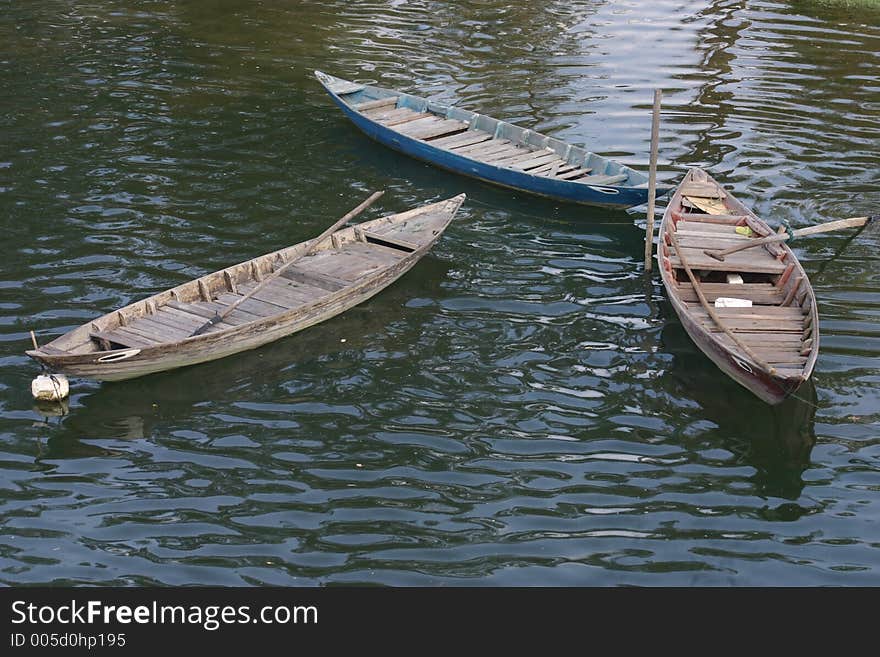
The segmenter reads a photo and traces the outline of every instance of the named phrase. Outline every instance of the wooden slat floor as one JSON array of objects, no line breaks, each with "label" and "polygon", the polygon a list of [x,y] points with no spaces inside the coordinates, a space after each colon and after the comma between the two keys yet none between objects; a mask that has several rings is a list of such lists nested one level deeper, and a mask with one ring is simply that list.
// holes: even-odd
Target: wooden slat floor
[{"label": "wooden slat floor", "polygon": [[428,113],[417,112],[407,108],[399,108],[386,102],[379,105],[370,105],[360,110],[369,118],[412,138],[422,140],[438,147],[485,163],[561,180],[601,185],[610,185],[624,181],[628,178],[627,174],[607,175],[603,174],[591,175],[591,169],[569,164],[554,151],[515,143],[503,138],[495,138],[490,133],[470,128],[467,123]]},{"label": "wooden slat floor", "polygon": [[287,269],[278,277],[265,283],[250,298],[240,301],[243,296],[253,291],[259,284],[254,281],[237,284],[237,292],[223,291],[210,301],[187,302],[172,300],[148,315],[129,319],[126,324],[108,331],[93,331],[92,337],[105,345],[109,344],[113,348],[144,348],[182,340],[190,336],[208,320],[223,312],[235,302],[240,304],[220,322],[207,329],[206,333],[230,329],[256,320],[270,317],[316,302],[353,283],[362,277],[393,264],[407,255],[407,251],[380,245],[351,242],[338,249],[325,251],[305,258]]}]

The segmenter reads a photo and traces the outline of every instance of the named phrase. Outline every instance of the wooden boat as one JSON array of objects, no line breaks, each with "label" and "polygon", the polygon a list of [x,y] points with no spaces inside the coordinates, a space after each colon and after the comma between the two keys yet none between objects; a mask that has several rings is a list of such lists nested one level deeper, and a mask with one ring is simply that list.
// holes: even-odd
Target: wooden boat
[{"label": "wooden boat", "polygon": [[819,327],[815,296],[807,276],[791,249],[785,243],[758,244],[725,256],[720,260],[712,255],[722,250],[775,234],[772,229],[700,168],[690,170],[672,196],[661,223],[657,257],[662,280],[671,302],[686,331],[700,349],[723,371],[767,403],[777,404],[793,393],[811,376],[819,350]]},{"label": "wooden boat", "polygon": [[[412,268],[442,235],[466,196],[461,196],[358,224],[215,272],[131,304],[89,322],[26,354],[54,371],[100,380],[121,380],[217,359],[269,343],[332,317],[372,297]],[[222,322],[206,325],[222,316]]]},{"label": "wooden boat", "polygon": [[[315,75],[336,103],[353,123],[370,137],[396,150],[451,171],[509,188],[564,201],[615,208],[624,208],[646,203],[648,195],[648,177],[622,164],[551,137],[463,109],[435,102],[421,97],[348,81],[316,71]],[[657,186],[657,196],[667,193],[671,188]]]}]

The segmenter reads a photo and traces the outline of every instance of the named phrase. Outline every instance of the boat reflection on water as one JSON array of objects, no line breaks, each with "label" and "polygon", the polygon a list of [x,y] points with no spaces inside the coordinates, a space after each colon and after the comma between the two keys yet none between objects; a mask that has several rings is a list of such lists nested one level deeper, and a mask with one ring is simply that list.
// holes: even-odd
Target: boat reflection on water
[{"label": "boat reflection on water", "polygon": [[724,374],[698,349],[670,310],[665,315],[673,318],[663,329],[661,337],[664,351],[673,355],[672,365],[664,376],[674,379],[668,386],[683,398],[692,400],[701,407],[706,420],[718,426],[711,432],[721,436],[725,448],[731,450],[744,462],[758,470],[752,479],[763,494],[797,500],[804,486],[802,474],[809,467],[812,450],[816,442],[814,426],[817,397],[814,383],[808,379],[796,393],[775,406],[764,403]]},{"label": "boat reflection on water", "polygon": [[[421,261],[418,271],[395,283],[378,295],[338,316],[258,349],[230,356],[223,359],[124,381],[98,383],[72,379],[72,389],[93,386],[91,391],[75,394],[69,404],[33,407],[50,429],[41,452],[41,458],[71,458],[83,456],[109,454],[108,450],[82,440],[135,440],[152,437],[160,426],[169,422],[178,426],[199,415],[245,399],[280,400],[287,402],[296,397],[302,376],[332,388],[335,381],[324,376],[327,359],[344,358],[343,352],[386,348],[390,325],[406,320],[405,331],[421,331],[425,320],[407,320],[408,313],[431,313],[431,308],[411,310],[405,306],[415,298],[437,298],[443,295],[442,285],[447,279],[453,264],[429,255]],[[196,417],[191,423],[196,428],[198,421]],[[413,344],[419,336],[413,332]]]}]

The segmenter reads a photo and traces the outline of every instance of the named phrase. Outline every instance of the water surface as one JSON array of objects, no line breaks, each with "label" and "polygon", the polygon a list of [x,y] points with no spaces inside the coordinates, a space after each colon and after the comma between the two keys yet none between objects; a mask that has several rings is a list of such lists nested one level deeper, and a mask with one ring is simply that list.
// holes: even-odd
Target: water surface
[{"label": "water surface", "polygon": [[[13,3],[2,12],[0,38],[0,213],[6,238],[0,288],[0,582],[10,585],[53,584],[728,585],[880,584],[880,347],[877,236],[824,234],[794,244],[817,292],[823,344],[813,380],[783,405],[772,409],[726,378],[688,341],[656,277],[643,272],[643,218],[623,212],[560,205],[471,182],[388,151],[351,128],[312,77],[313,69],[429,96],[528,126],[646,169],[653,88],[664,89],[659,178],[674,184],[690,165],[704,166],[773,225],[785,218],[795,227],[877,211],[880,126],[880,12],[868,6],[807,1],[447,3],[426,1],[253,3],[230,0],[218,3]],[[376,188],[388,190],[370,217],[465,192],[469,200],[434,251],[393,287],[340,317],[256,351],[196,367],[116,384],[75,380],[66,413],[34,407],[28,385],[39,369],[24,356],[32,327],[42,342],[107,311],[217,268],[314,236]]]}]

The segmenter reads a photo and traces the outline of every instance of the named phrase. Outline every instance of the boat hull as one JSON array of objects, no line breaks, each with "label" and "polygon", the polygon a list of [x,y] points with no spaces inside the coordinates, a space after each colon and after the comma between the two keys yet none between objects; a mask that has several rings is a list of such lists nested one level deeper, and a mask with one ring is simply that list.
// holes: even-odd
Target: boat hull
[{"label": "boat hull", "polygon": [[[789,247],[783,243],[772,253],[756,245],[745,259],[711,257],[715,251],[736,245],[740,248],[753,232],[760,236],[773,234],[770,227],[701,169],[690,170],[672,195],[660,226],[657,260],[661,278],[671,303],[686,332],[700,350],[725,374],[768,404],[777,405],[796,392],[812,373],[819,350],[818,314],[815,297],[806,273]],[[710,316],[711,300],[707,293],[718,299],[729,297],[749,303],[732,309],[726,304],[716,305]],[[690,207],[709,206],[709,201],[723,205],[705,213],[684,212],[685,197]],[[679,281],[676,272],[685,275],[684,252],[696,282],[688,276]],[[706,308],[697,293],[697,283],[705,300]],[[748,229],[737,234],[737,225]]]},{"label": "boat hull", "polygon": [[[355,110],[325,83],[326,74],[319,74],[319,80],[334,102],[351,122],[367,136],[384,145],[403,154],[452,172],[509,189],[517,190],[555,200],[580,204],[617,209],[623,209],[646,203],[648,199],[647,183],[643,186],[629,186],[580,183],[561,179],[535,175],[507,167],[496,166],[471,158],[458,155],[453,151],[433,146],[430,142],[410,137],[375,121]],[[657,190],[657,197],[667,193],[670,188],[660,185]]]},{"label": "boat hull", "polygon": [[419,257],[406,259],[359,289],[348,290],[338,298],[332,298],[306,309],[296,309],[284,314],[231,331],[207,336],[202,340],[140,349],[138,353],[121,360],[101,363],[102,356],[87,354],[79,356],[60,356],[56,358],[41,356],[35,358],[54,371],[99,381],[119,381],[215,360],[260,347],[288,336],[331,318],[371,298],[393,283],[415,265]]},{"label": "boat hull", "polygon": [[[215,360],[273,342],[331,318],[373,297],[409,271],[439,240],[465,198],[461,196],[338,230],[316,241],[303,242],[212,273],[134,303],[85,324],[26,354],[53,371],[103,381],[118,381]],[[176,339],[155,339],[164,335],[177,335]]]}]

